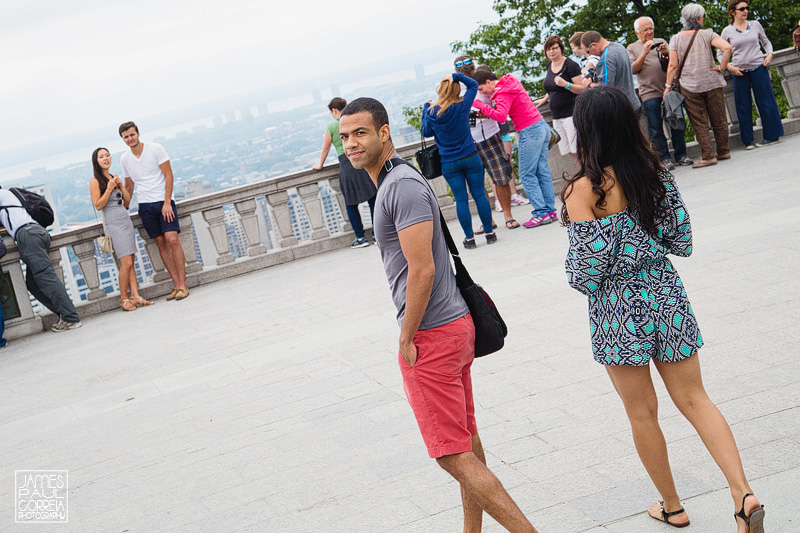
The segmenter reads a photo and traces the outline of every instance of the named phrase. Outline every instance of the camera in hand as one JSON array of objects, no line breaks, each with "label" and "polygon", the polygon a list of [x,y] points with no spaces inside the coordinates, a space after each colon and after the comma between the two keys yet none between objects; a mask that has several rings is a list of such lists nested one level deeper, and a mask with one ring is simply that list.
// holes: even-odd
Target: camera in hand
[{"label": "camera in hand", "polygon": [[478,117],[478,111],[470,111],[469,116],[469,125],[472,127],[476,126]]}]

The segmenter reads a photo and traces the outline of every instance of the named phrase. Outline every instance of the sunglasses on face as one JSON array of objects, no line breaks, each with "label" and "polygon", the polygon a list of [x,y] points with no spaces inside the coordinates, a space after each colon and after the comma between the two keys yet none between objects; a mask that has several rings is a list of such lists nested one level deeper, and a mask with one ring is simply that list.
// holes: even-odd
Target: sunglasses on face
[{"label": "sunglasses on face", "polygon": [[744,7],[735,8],[736,11],[749,11],[749,8],[746,6]]},{"label": "sunglasses on face", "polygon": [[465,58],[464,60],[460,60],[455,62],[455,67],[458,68],[462,67],[462,66],[471,64],[472,62],[471,58]]}]

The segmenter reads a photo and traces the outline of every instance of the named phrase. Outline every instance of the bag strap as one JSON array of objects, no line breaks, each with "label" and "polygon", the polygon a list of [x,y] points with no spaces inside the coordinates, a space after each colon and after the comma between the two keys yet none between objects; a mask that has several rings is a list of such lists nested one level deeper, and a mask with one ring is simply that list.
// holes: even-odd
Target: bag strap
[{"label": "bag strap", "polygon": [[[455,267],[456,283],[458,288],[466,288],[475,284],[463,263],[458,250],[447,225],[440,208],[437,200],[437,207],[440,217],[440,223],[443,235]],[[404,159],[399,157],[393,157],[385,163],[381,173],[385,176],[391,169],[400,164],[404,164],[410,167],[422,177],[425,183],[437,199],[436,194],[428,182],[415,166]]]},{"label": "bag strap", "polygon": [[684,67],[687,58],[690,50],[696,37],[700,30],[696,30],[691,39],[684,55],[684,60],[682,61],[677,74],[673,81],[673,87],[678,83]]}]

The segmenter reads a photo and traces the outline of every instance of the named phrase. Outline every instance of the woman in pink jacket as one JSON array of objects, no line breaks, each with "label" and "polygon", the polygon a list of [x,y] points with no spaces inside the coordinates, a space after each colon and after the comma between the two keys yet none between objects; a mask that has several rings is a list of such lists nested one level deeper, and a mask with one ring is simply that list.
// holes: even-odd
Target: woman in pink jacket
[{"label": "woman in pink jacket", "polygon": [[528,228],[538,227],[558,220],[554,205],[554,190],[548,162],[548,147],[550,136],[550,129],[531,100],[527,92],[520,82],[510,74],[503,76],[498,80],[488,67],[482,66],[477,68],[473,77],[478,83],[480,92],[492,98],[495,108],[476,100],[472,105],[487,117],[502,123],[510,116],[519,137],[519,173],[524,189],[533,209],[531,219],[522,225]]}]

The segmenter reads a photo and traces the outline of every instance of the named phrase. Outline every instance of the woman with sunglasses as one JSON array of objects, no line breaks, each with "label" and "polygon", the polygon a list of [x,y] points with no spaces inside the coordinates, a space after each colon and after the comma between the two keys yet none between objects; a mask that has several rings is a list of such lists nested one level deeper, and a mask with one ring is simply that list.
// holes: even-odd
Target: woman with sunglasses
[{"label": "woman with sunglasses", "polygon": [[[773,48],[761,24],[757,20],[748,21],[749,1],[733,0],[728,3],[727,11],[730,17],[730,24],[722,31],[721,38],[731,44],[733,51],[733,58],[727,69],[733,74],[734,96],[742,143],[748,150],[777,143],[784,132],[779,111],[770,80],[769,69],[773,56]],[[763,124],[763,138],[759,143],[754,144],[752,116],[752,104],[754,98]]]},{"label": "woman with sunglasses", "polygon": [[107,148],[96,148],[92,155],[93,177],[90,181],[90,193],[93,206],[103,214],[106,234],[111,238],[115,254],[119,261],[119,272],[120,304],[123,311],[134,311],[138,306],[148,306],[154,303],[139,296],[137,279],[134,264],[134,257],[136,246],[134,228],[127,210],[131,199],[130,193],[125,188],[120,177],[110,173],[111,157]]},{"label": "woman with sunglasses", "polygon": [[[469,206],[468,189],[474,199],[478,214],[483,226],[487,244],[494,244],[497,240],[497,236],[493,229],[492,213],[484,186],[484,166],[470,132],[469,115],[478,90],[478,83],[463,73],[446,74],[436,87],[438,98],[436,102],[428,101],[423,105],[421,132],[426,137],[434,136],[441,158],[443,175],[451,189],[456,203],[457,218],[465,234],[463,244],[466,249],[476,249],[476,243],[472,226],[472,217]],[[467,87],[466,92],[461,96],[461,82]]]}]

